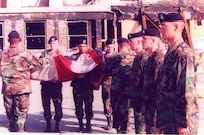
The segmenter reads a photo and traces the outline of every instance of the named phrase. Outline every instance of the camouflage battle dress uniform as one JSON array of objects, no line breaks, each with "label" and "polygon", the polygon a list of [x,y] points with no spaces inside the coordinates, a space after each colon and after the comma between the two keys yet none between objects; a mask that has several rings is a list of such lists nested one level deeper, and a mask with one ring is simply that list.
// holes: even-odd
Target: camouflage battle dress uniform
[{"label": "camouflage battle dress uniform", "polygon": [[[111,98],[111,88],[112,76],[107,76],[107,77],[104,81],[102,85],[102,96],[104,108],[104,114],[106,115],[107,119],[110,119],[111,121],[112,113]],[[106,54],[105,57],[105,61],[107,61],[110,57],[114,55],[115,53],[113,54]],[[108,122],[110,122],[109,120]]]},{"label": "camouflage battle dress uniform", "polygon": [[37,66],[41,67],[43,62],[44,61],[38,61],[40,60],[29,53],[27,52],[14,47],[12,47],[2,52],[1,65],[2,81],[3,79],[2,89],[2,93],[4,97],[4,104],[9,122],[10,131],[13,132],[17,131],[24,128],[24,124],[26,120],[27,113],[29,109],[30,104],[29,99],[29,94],[33,91],[31,90],[30,71],[30,66]]},{"label": "camouflage battle dress uniform", "polygon": [[157,126],[163,133],[168,134],[177,134],[177,128],[189,128],[192,134],[197,134],[198,128],[199,116],[198,118],[199,110],[196,97],[195,84],[195,62],[194,53],[192,49],[180,38],[174,45],[167,53],[164,60],[163,67],[159,75],[157,89],[158,93],[157,118]]},{"label": "camouflage battle dress uniform", "polygon": [[[73,94],[75,106],[75,113],[79,121],[80,128],[82,128],[82,131],[84,127],[83,123],[84,111],[85,111],[87,123],[86,124],[86,128],[87,130],[91,130],[91,125],[90,125],[92,117],[93,117],[93,110],[92,106],[93,100],[93,90],[94,88],[91,82],[93,76],[92,72],[87,72],[83,78],[78,78],[74,79],[71,83],[71,85],[73,88]],[[72,56],[74,59],[78,59],[81,54],[82,53],[76,53],[78,54],[73,54]],[[85,109],[83,109],[83,104],[85,105]]]},{"label": "camouflage battle dress uniform", "polygon": [[144,50],[142,50],[135,56],[132,68],[132,75],[131,80],[132,84],[131,85],[133,93],[132,104],[134,110],[135,128],[135,133],[137,134],[141,134],[145,133],[145,119],[143,115],[142,114],[141,106],[142,100],[141,94],[142,94],[143,81],[143,77],[144,67],[146,62],[148,58],[148,55],[146,51]]},{"label": "camouflage battle dress uniform", "polygon": [[[54,119],[56,120],[56,124],[58,124],[61,120],[63,114],[62,111],[62,83],[60,82],[40,81],[42,82],[40,83],[42,87],[41,90],[42,103],[44,111],[44,115],[46,122],[47,120],[47,125],[50,129],[50,122],[52,117],[51,112],[51,106],[50,108],[51,103],[51,99],[52,99],[55,109],[55,114]],[[54,52],[50,50],[47,50],[43,51],[40,57],[41,58],[48,56],[51,57],[51,53],[56,53],[58,54],[60,52]]]},{"label": "camouflage battle dress uniform", "polygon": [[126,52],[120,52],[119,55],[115,55],[110,58],[106,63],[106,71],[109,72],[112,77],[111,92],[111,102],[113,113],[113,128],[116,128],[119,134],[120,133],[127,133],[127,130],[129,115],[130,99],[131,95],[130,82],[131,69],[134,57],[135,56],[133,56]]},{"label": "camouflage battle dress uniform", "polygon": [[142,111],[145,117],[146,129],[146,133],[149,134],[151,133],[151,129],[156,126],[155,125],[153,122],[153,119],[155,115],[156,105],[156,92],[155,85],[158,75],[159,71],[161,68],[163,63],[164,57],[164,53],[160,50],[157,49],[156,52],[155,50],[151,56],[150,55],[146,63],[144,70],[144,80],[142,94],[143,102]]}]

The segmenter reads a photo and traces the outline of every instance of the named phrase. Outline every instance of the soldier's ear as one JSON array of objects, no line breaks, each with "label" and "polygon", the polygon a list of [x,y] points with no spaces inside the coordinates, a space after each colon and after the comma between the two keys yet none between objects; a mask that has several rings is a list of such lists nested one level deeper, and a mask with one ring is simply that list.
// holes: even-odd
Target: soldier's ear
[{"label": "soldier's ear", "polygon": [[155,38],[153,36],[151,39],[153,43],[155,42]]},{"label": "soldier's ear", "polygon": [[179,26],[178,24],[174,24],[175,30],[178,30]]}]

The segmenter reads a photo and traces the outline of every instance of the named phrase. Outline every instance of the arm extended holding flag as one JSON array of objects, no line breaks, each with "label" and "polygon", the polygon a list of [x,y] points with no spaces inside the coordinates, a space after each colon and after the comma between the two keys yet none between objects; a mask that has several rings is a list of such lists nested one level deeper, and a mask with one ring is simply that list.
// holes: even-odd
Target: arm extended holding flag
[{"label": "arm extended holding flag", "polygon": [[[47,65],[42,68],[32,68],[31,71],[31,79],[36,80],[50,81],[57,82],[57,81],[61,82],[70,81],[78,77],[79,74],[84,74],[97,69],[99,70],[98,66],[100,66],[102,62],[103,53],[101,51],[97,50],[90,50],[83,54],[84,55],[79,56],[78,60],[73,60],[72,57],[68,56],[64,56],[60,55],[56,57],[53,58],[55,59],[51,62],[52,63]],[[98,78],[99,81],[100,79],[100,71],[94,71],[96,76],[99,74],[99,76],[94,78]]]}]

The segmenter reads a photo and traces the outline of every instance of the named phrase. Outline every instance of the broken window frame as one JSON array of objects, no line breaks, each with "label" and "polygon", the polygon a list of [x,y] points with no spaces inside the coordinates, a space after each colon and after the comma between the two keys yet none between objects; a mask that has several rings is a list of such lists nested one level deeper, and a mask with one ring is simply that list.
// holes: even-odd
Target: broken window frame
[{"label": "broken window frame", "polygon": [[[89,43],[89,38],[88,34],[89,36],[89,31],[88,27],[89,23],[88,20],[73,21],[69,21],[71,20],[67,21],[67,27],[68,29],[67,34],[68,44],[68,48],[72,48],[76,47],[76,45],[77,41],[77,39],[84,38],[86,38],[88,43]],[[79,34],[73,33],[75,34],[70,34],[70,29],[72,28],[69,28],[69,24],[73,23],[71,24],[77,23],[75,24],[80,23],[86,23],[86,33],[84,34]],[[76,40],[76,41],[74,41],[75,43],[70,43],[73,42],[73,41],[70,40],[72,40],[74,39],[72,38],[76,38],[74,40]]]},{"label": "broken window frame", "polygon": [[0,34],[0,49],[3,50],[4,44],[4,27],[2,26],[4,26],[3,22],[0,22],[1,27],[0,25],[1,29]]},{"label": "broken window frame", "polygon": [[[44,21],[27,21],[23,22],[25,23],[25,35],[26,49],[29,50],[41,50],[39,51],[46,49],[46,22]],[[44,33],[42,34],[43,33],[36,34],[36,33],[33,35],[27,35],[27,23],[30,23],[35,24],[35,23],[37,24],[42,23],[44,26]],[[44,39],[41,41],[43,42],[40,47],[35,47],[35,45],[29,45],[28,40],[28,38],[40,38]],[[39,45],[41,44],[36,44]]]}]

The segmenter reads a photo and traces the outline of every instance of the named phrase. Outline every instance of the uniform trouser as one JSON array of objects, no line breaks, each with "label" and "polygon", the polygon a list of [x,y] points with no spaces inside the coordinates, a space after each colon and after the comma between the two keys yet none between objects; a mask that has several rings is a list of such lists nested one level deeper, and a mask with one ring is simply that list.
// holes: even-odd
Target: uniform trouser
[{"label": "uniform trouser", "polygon": [[124,95],[123,97],[121,96],[115,95],[111,95],[111,103],[113,111],[113,128],[115,128],[121,131],[126,132],[127,130],[129,115],[129,100],[128,98],[124,98]]},{"label": "uniform trouser", "polygon": [[4,95],[4,105],[9,123],[10,131],[17,131],[21,129],[24,129],[24,125],[26,120],[28,110],[29,110],[30,103],[29,100],[29,93],[24,93],[26,94],[14,95],[8,96]]},{"label": "uniform trouser", "polygon": [[153,124],[153,119],[155,111],[155,110],[152,104],[150,103],[152,102],[148,102],[146,103],[145,104],[145,109],[146,107],[144,114],[145,118],[146,132],[148,134],[150,134],[153,127],[155,127],[154,122]]},{"label": "uniform trouser", "polygon": [[[73,87],[73,94],[75,106],[75,113],[78,119],[82,119],[84,116],[84,111],[85,109],[86,118],[87,119],[92,119],[93,115],[93,110],[92,106],[93,100],[93,89],[89,88],[75,87]],[[83,108],[83,104],[85,104],[85,108],[84,110]]]},{"label": "uniform trouser", "polygon": [[134,117],[135,131],[136,134],[144,134],[146,133],[145,129],[146,131],[145,119],[144,114],[142,112],[142,101],[141,96],[136,96],[138,97],[134,97],[132,101],[132,104],[134,113]]},{"label": "uniform trouser", "polygon": [[62,87],[63,86],[55,84],[57,85],[42,85],[41,95],[42,99],[42,103],[44,111],[44,116],[47,121],[51,120],[52,117],[51,112],[51,106],[50,108],[51,103],[51,99],[52,99],[54,106],[55,110],[55,114],[54,119],[59,122],[61,119],[63,114],[62,111]]},{"label": "uniform trouser", "polygon": [[106,89],[102,87],[102,96],[104,111],[104,113],[106,117],[111,117],[112,115],[111,99],[111,95],[109,90],[106,90]]}]

